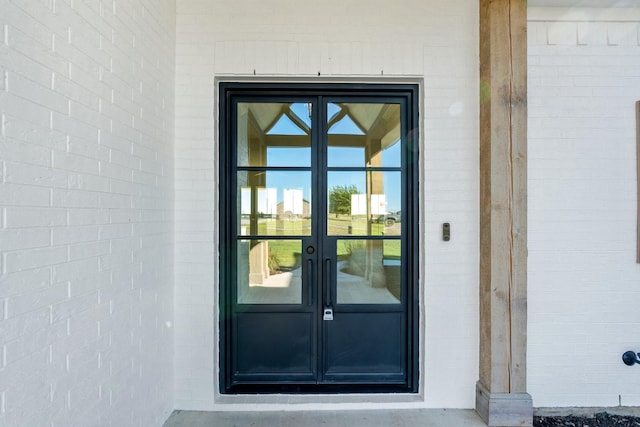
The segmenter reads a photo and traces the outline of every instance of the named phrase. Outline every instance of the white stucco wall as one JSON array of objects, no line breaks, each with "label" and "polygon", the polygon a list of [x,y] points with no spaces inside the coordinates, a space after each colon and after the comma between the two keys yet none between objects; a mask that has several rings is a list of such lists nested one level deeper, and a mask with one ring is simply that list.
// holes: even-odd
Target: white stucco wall
[{"label": "white stucco wall", "polygon": [[[243,0],[219,2],[190,0],[177,0],[176,131],[176,264],[175,349],[176,409],[255,409],[257,402],[273,402],[264,409],[405,406],[444,407],[473,407],[478,365],[478,9],[476,0],[438,1],[434,0],[346,2],[338,0],[293,3],[279,0]],[[216,78],[235,79],[384,82],[404,81],[419,82],[423,90],[420,200],[422,317],[421,380],[422,394],[411,401],[396,396],[386,398],[387,403],[374,403],[372,397],[339,397],[298,396],[294,399],[278,396],[256,398],[218,395],[217,294],[218,290],[217,245],[217,165]],[[449,243],[441,242],[441,223],[451,222],[452,238]]]},{"label": "white stucco wall", "polygon": [[0,1],[0,426],[159,426],[173,409],[173,336],[167,325],[173,314],[173,160],[175,3],[171,0],[83,1],[56,0],[48,1]]},{"label": "white stucco wall", "polygon": [[620,355],[626,350],[640,351],[640,265],[636,263],[636,141],[635,104],[640,98],[640,9],[529,9],[529,309],[528,384],[535,406],[597,406],[640,405],[640,368],[623,366]]}]

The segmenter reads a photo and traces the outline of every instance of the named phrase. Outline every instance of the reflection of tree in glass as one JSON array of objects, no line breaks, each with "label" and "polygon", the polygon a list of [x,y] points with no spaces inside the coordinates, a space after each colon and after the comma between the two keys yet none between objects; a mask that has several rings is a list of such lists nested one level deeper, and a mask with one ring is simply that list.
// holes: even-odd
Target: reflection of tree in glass
[{"label": "reflection of tree in glass", "polygon": [[355,185],[339,185],[331,188],[329,192],[329,213],[344,214],[349,215],[351,212],[351,195],[360,193]]},{"label": "reflection of tree in glass", "polygon": [[300,267],[301,263],[301,244],[300,240],[268,240],[269,247],[268,266],[271,274],[275,274],[293,270]]},{"label": "reflection of tree in glass", "polygon": [[268,257],[268,261],[269,273],[273,275],[274,274],[280,273],[280,262],[279,262],[277,254],[275,253],[270,249],[269,250]]}]

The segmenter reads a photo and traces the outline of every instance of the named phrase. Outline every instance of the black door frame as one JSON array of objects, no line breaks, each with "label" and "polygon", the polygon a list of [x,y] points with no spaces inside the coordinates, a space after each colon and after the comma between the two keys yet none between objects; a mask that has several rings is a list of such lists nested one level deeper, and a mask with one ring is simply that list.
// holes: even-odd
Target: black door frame
[{"label": "black door frame", "polygon": [[[220,264],[219,287],[220,372],[219,379],[221,393],[338,393],[351,392],[355,393],[392,392],[416,393],[418,389],[419,341],[419,269],[418,204],[419,90],[417,85],[405,84],[338,84],[322,83],[318,84],[304,83],[287,84],[281,83],[242,83],[222,82],[219,87],[219,183],[220,198],[219,221],[219,260]],[[235,98],[240,97],[263,100],[267,98],[350,97],[366,97],[378,99],[389,97],[406,99],[407,113],[402,118],[408,131],[403,137],[404,152],[402,168],[406,177],[403,182],[406,187],[403,224],[405,228],[402,243],[406,265],[403,272],[407,290],[406,311],[406,382],[400,385],[396,383],[314,384],[294,379],[288,382],[273,384],[241,384],[233,382],[231,373],[232,345],[231,323],[233,315],[231,286],[236,280],[233,262],[232,243],[236,239],[235,220],[225,206],[235,202],[235,186],[229,185],[236,180],[229,179],[235,172],[235,145],[232,140],[235,134],[233,119],[230,108]]]}]

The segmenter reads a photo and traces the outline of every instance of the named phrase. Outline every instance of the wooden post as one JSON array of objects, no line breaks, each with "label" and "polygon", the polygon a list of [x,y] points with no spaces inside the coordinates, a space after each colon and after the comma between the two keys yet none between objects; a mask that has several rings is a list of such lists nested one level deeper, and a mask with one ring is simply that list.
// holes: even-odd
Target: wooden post
[{"label": "wooden post", "polygon": [[526,374],[527,230],[527,41],[526,0],[480,0],[480,370],[476,393],[476,410],[489,426],[532,426],[532,398],[526,391]]},{"label": "wooden post", "polygon": [[637,166],[637,263],[640,263],[640,100],[636,104],[636,127],[637,149],[637,156],[636,160]]}]

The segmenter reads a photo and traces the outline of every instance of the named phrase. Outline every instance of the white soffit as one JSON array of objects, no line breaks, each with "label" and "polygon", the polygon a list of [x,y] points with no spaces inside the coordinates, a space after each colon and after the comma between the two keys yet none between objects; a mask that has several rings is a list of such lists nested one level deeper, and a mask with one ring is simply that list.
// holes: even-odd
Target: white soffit
[{"label": "white soffit", "polygon": [[574,7],[581,8],[640,8],[640,0],[529,0],[527,4],[531,7],[555,7],[570,8]]}]

